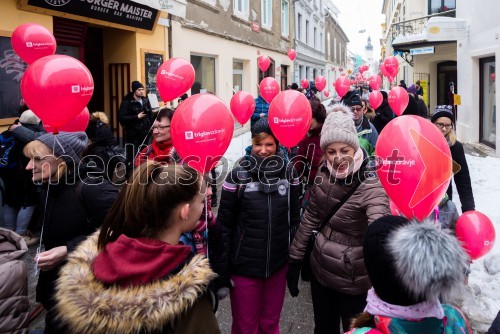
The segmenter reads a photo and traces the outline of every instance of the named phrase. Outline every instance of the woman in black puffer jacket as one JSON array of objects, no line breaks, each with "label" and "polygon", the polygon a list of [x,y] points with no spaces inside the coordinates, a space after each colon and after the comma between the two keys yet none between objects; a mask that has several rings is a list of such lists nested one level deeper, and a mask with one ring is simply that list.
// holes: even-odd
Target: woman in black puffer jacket
[{"label": "woman in black puffer jacket", "polygon": [[223,185],[219,211],[217,219],[217,228],[220,242],[214,242],[212,249],[212,266],[219,275],[216,285],[220,297],[226,287],[231,288],[232,328],[232,333],[279,333],[279,321],[286,288],[286,275],[288,259],[288,249],[295,229],[299,222],[299,181],[293,168],[287,166],[287,161],[278,149],[278,142],[270,130],[267,118],[261,118],[252,129],[252,145],[251,154],[240,159],[239,166],[231,171]]}]

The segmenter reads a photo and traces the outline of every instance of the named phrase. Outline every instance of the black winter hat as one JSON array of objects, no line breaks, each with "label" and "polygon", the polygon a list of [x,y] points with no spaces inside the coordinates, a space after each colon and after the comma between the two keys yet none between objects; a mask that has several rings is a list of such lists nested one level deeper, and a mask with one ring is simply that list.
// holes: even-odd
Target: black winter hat
[{"label": "black winter hat", "polygon": [[349,91],[343,98],[341,101],[342,102],[349,107],[355,106],[357,105],[362,106],[361,96],[353,91]]},{"label": "black winter hat", "polygon": [[131,91],[134,92],[138,89],[140,88],[144,88],[143,84],[138,81],[133,81],[131,85]]},{"label": "black winter hat", "polygon": [[255,123],[251,129],[252,137],[253,137],[258,134],[263,132],[272,135],[274,138],[274,135],[271,130],[267,117],[262,117]]},{"label": "black winter hat", "polygon": [[437,105],[434,110],[434,112],[431,118],[431,122],[435,122],[438,118],[445,117],[449,118],[452,122],[453,124],[454,122],[454,117],[452,109],[453,108],[449,105]]},{"label": "black winter hat", "polygon": [[468,258],[457,239],[446,230],[442,230],[432,222],[411,222],[402,216],[384,216],[370,224],[365,234],[363,248],[365,266],[374,289],[379,298],[392,305],[409,306],[425,301],[429,301],[450,297],[451,293],[458,293],[463,284],[468,263]]}]

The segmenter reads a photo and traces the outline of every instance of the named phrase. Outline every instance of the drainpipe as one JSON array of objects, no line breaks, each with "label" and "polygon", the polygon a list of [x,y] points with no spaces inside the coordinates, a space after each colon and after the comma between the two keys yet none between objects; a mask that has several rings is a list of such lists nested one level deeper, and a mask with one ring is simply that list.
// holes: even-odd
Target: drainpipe
[{"label": "drainpipe", "polygon": [[[293,10],[294,20],[293,18],[294,24],[293,45],[294,50],[296,50],[297,42],[297,35],[294,28],[298,26],[295,24],[296,16],[297,18],[296,11],[296,7],[295,3],[299,0],[293,0]],[[299,67],[294,61],[293,81],[291,82],[296,82],[295,79],[295,66],[297,66],[297,71]],[[299,72],[297,83],[300,85],[300,74]]]},{"label": "drainpipe", "polygon": [[169,13],[168,16],[169,23],[169,27],[165,27],[165,29],[168,29],[166,36],[168,35],[168,45],[169,46],[165,45],[166,50],[168,50],[168,54],[167,56],[168,58],[172,58],[172,30],[173,26],[172,19],[172,14]]}]

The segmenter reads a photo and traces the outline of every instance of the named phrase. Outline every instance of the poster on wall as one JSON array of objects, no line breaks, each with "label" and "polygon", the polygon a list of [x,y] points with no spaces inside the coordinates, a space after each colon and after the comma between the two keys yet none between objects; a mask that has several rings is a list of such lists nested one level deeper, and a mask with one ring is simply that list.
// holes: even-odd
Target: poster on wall
[{"label": "poster on wall", "polygon": [[156,76],[158,69],[164,60],[164,55],[162,51],[158,51],[143,49],[141,49],[142,53],[143,63],[142,61],[143,73],[143,78],[147,94],[155,94],[160,102],[162,101],[156,85]]},{"label": "poster on wall", "polygon": [[27,68],[27,64],[16,54],[11,45],[11,37],[0,37],[0,118],[19,117],[19,109],[22,98],[20,90],[20,85],[23,74]]}]

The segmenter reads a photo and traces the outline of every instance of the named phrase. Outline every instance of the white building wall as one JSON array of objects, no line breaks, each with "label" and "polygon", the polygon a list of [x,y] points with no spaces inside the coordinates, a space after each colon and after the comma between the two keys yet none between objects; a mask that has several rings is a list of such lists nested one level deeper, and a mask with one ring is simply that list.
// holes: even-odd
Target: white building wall
[{"label": "white building wall", "polygon": [[[461,100],[462,104],[459,108],[457,127],[457,131],[459,139],[465,142],[478,142],[480,138],[480,59],[488,57],[494,56],[497,64],[500,58],[500,23],[498,20],[498,13],[499,5],[497,0],[483,0],[480,6],[473,5],[469,0],[456,0],[457,12],[457,18],[461,18],[466,20],[469,29],[468,34],[464,39],[458,41],[457,52],[458,81],[457,85],[461,91],[456,92],[461,95]],[[497,119],[496,126],[496,154],[500,156],[500,124]],[[495,102],[496,106],[500,105],[500,94],[497,93]],[[497,79],[495,82],[495,89],[498,93],[499,84]]]}]

